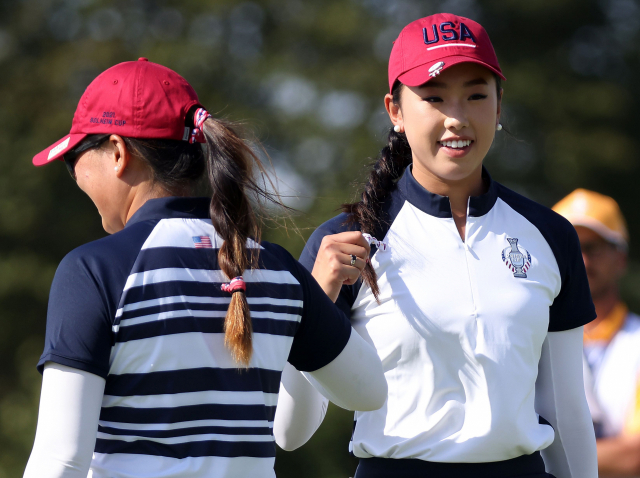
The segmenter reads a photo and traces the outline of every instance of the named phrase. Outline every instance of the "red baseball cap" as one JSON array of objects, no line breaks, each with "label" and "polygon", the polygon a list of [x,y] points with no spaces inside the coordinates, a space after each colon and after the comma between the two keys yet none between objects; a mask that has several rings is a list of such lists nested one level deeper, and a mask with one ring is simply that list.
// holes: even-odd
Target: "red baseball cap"
[{"label": "red baseball cap", "polygon": [[488,35],[482,26],[473,20],[452,14],[440,13],[414,21],[404,28],[395,42],[389,60],[389,86],[391,91],[396,80],[408,86],[420,86],[453,65],[465,62],[473,62],[486,67],[504,79],[494,50]]},{"label": "red baseball cap", "polygon": [[70,133],[32,158],[33,164],[39,167],[61,157],[90,134],[117,134],[125,137],[188,140],[190,131],[185,125],[185,119],[191,107],[200,104],[196,93],[186,80],[171,69],[149,61],[145,58],[141,58],[137,61],[124,62],[109,68],[92,81],[83,94],[75,112]]}]

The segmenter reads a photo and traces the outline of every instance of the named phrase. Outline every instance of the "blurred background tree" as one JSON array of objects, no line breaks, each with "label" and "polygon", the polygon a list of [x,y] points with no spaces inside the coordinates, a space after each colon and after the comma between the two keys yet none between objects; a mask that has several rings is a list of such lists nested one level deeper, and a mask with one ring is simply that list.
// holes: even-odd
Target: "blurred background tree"
[{"label": "blurred background tree", "polygon": [[[342,202],[355,198],[356,184],[366,176],[366,166],[384,143],[389,124],[381,102],[387,88],[386,63],[393,41],[403,26],[414,19],[440,11],[462,14],[481,22],[489,32],[506,76],[503,121],[512,134],[499,133],[486,163],[496,180],[548,206],[578,186],[615,196],[628,219],[631,237],[631,263],[624,294],[632,309],[640,311],[640,213],[633,195],[638,183],[638,129],[640,58],[640,4],[638,0],[306,0],[201,0],[0,0],[0,345],[0,478],[21,476],[33,441],[41,379],[34,368],[43,347],[48,290],[57,264],[72,248],[105,235],[91,201],[76,187],[61,164],[35,170],[30,157],[67,133],[80,95],[97,74],[116,63],[144,56],[180,72],[197,90],[204,105],[216,115],[244,121],[268,149],[285,202],[300,211],[294,218],[300,233],[269,228],[265,238],[283,244],[297,257],[313,228],[333,215]],[[345,477],[353,475],[356,462],[346,451],[351,429],[351,414],[332,406],[324,424],[308,445],[293,453],[278,452],[276,468],[279,477]]]}]

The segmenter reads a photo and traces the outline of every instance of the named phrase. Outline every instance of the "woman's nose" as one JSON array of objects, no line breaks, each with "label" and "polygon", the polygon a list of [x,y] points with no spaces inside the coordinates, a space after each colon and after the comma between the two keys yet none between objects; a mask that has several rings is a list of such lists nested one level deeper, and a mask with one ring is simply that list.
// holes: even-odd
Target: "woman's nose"
[{"label": "woman's nose", "polygon": [[465,115],[460,112],[456,112],[448,116],[445,120],[444,125],[447,129],[451,129],[460,130],[464,128],[469,126],[469,123]]}]

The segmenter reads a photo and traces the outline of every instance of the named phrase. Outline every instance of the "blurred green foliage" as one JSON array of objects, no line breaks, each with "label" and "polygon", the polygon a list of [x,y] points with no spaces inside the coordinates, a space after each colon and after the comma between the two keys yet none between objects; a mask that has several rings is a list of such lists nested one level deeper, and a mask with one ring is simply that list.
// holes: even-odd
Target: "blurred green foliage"
[{"label": "blurred green foliage", "polygon": [[[636,85],[640,70],[640,8],[637,0],[332,0],[176,1],[154,0],[0,0],[0,291],[0,436],[0,478],[21,476],[33,440],[41,379],[35,368],[43,343],[48,289],[58,262],[70,249],[104,235],[95,208],[70,179],[61,164],[35,170],[30,157],[67,133],[76,104],[85,87],[97,74],[116,63],[143,56],[178,71],[196,88],[204,105],[215,114],[244,122],[266,146],[287,203],[301,211],[294,218],[299,231],[270,228],[264,238],[283,244],[296,256],[314,227],[333,215],[342,202],[352,200],[371,160],[382,145],[388,124],[381,101],[387,89],[386,60],[393,41],[402,27],[411,20],[442,10],[478,19],[489,32],[508,80],[504,85],[503,123],[511,133],[500,132],[486,162],[495,179],[548,206],[576,187],[587,187],[616,197],[626,215],[632,239],[630,269],[624,285],[625,299],[640,312],[640,209],[634,196],[638,178],[638,116],[640,97]],[[346,477],[353,474],[356,462],[346,451],[351,429],[351,414],[332,406],[323,426],[310,443],[293,453],[278,452],[276,468],[279,477]]]}]

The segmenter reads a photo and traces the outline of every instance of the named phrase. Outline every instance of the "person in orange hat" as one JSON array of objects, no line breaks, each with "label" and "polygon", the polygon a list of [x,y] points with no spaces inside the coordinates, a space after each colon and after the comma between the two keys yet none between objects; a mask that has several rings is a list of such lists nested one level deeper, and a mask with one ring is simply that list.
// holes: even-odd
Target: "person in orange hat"
[{"label": "person in orange hat", "polygon": [[640,477],[640,316],[630,312],[620,297],[619,285],[626,269],[628,241],[628,233],[624,218],[615,200],[595,192],[582,189],[577,189],[555,205],[553,209],[568,219],[574,226],[578,234],[592,297],[598,318],[584,327],[585,375],[585,386],[596,431],[599,469],[600,476]]}]

